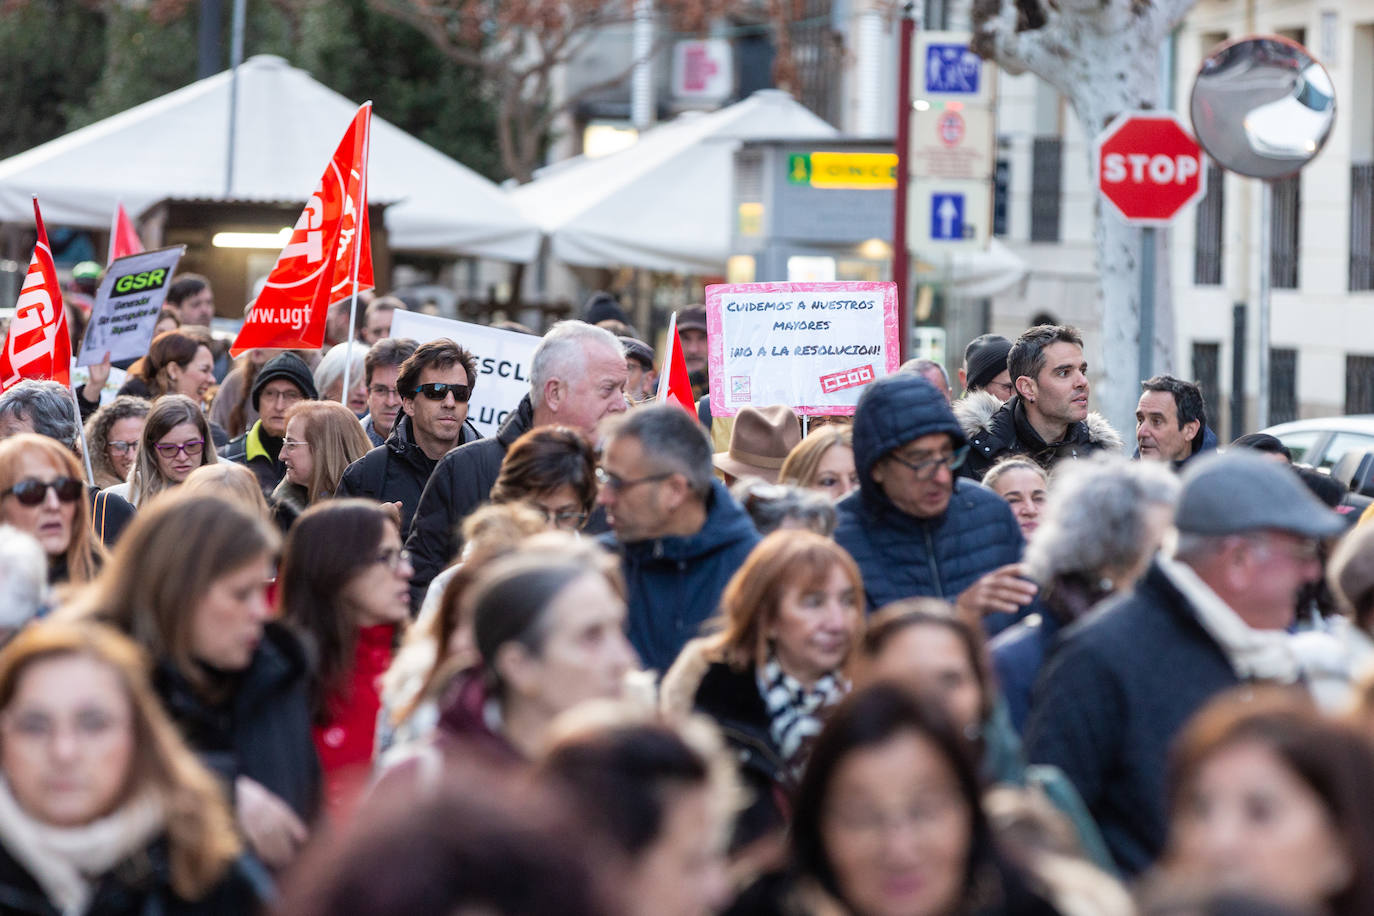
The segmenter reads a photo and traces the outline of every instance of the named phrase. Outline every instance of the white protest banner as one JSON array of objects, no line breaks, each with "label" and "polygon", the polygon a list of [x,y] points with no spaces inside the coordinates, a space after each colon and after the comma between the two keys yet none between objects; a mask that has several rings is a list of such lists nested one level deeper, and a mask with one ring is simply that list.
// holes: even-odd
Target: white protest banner
[{"label": "white protest banner", "polygon": [[533,354],[542,339],[536,336],[399,309],[393,313],[390,335],[394,339],[409,338],[421,343],[446,337],[473,353],[476,358],[478,374],[468,408],[468,418],[483,436],[495,436],[500,424],[530,390],[530,370]]},{"label": "white protest banner", "polygon": [[76,366],[82,367],[99,364],[108,350],[113,362],[141,357],[147,353],[157,320],[177,265],[185,251],[186,245],[178,245],[118,258],[107,268],[98,290]]},{"label": "white protest banner", "polygon": [[852,414],[865,384],[896,370],[899,364],[899,332],[895,284],[886,282],[844,282],[780,283],[715,284],[706,288],[711,411],[714,416],[733,416],[744,406],[787,405],[801,415]]}]

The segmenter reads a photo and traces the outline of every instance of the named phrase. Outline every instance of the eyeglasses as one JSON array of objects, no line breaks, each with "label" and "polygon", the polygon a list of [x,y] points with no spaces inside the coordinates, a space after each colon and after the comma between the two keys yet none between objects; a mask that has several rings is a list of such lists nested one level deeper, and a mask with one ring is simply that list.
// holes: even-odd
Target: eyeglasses
[{"label": "eyeglasses", "polygon": [[181,444],[159,443],[155,445],[156,450],[164,458],[170,459],[175,457],[180,453],[184,452],[187,457],[194,458],[201,456],[204,446],[204,440],[192,440]]},{"label": "eyeglasses", "polygon": [[397,388],[379,384],[372,384],[368,390],[371,395],[378,398],[400,397]]},{"label": "eyeglasses", "polygon": [[431,382],[417,385],[415,389],[415,396],[422,395],[432,401],[443,401],[449,393],[453,393],[456,403],[466,403],[471,396],[472,386],[464,384]]},{"label": "eyeglasses", "polygon": [[129,441],[125,440],[112,440],[107,442],[107,447],[116,453],[122,455],[137,449],[138,441],[136,440]]},{"label": "eyeglasses", "polygon": [[308,447],[308,442],[303,440],[283,439],[282,450],[287,451],[292,451],[300,447]]},{"label": "eyeglasses", "polygon": [[1312,539],[1302,539],[1294,543],[1283,542],[1271,537],[1261,537],[1245,538],[1253,545],[1264,550],[1268,556],[1280,554],[1299,564],[1308,563],[1321,559],[1321,541]]},{"label": "eyeglasses", "polygon": [[386,566],[394,572],[398,570],[402,564],[409,565],[411,561],[411,555],[409,551],[402,549],[393,549],[384,550],[375,558],[375,562]]},{"label": "eyeglasses", "polygon": [[948,817],[962,806],[961,798],[950,791],[926,794],[910,801],[905,807],[881,811],[869,808],[842,808],[827,812],[827,820],[840,829],[867,840],[878,840],[888,833],[908,829],[921,834],[944,829],[948,822]]},{"label": "eyeglasses", "polygon": [[673,476],[673,472],[667,472],[648,476],[636,479],[626,480],[601,468],[596,469],[596,479],[600,485],[613,492],[622,492],[635,486],[646,483],[661,481]]},{"label": "eyeglasses", "polygon": [[23,480],[6,490],[0,493],[0,497],[13,495],[20,504],[27,506],[37,506],[45,500],[47,491],[51,488],[61,503],[72,503],[79,499],[84,489],[84,483],[80,480],[65,476],[60,476],[50,481],[43,481],[36,478],[30,478]]},{"label": "eyeglasses", "polygon": [[581,528],[588,518],[587,514],[574,511],[567,511],[555,513],[543,506],[536,504],[532,504],[536,510],[542,513],[547,523],[563,530],[577,530]]},{"label": "eyeglasses", "polygon": [[964,445],[950,454],[941,456],[918,462],[913,462],[904,458],[896,452],[891,452],[886,456],[914,472],[918,480],[926,480],[931,478],[943,467],[948,467],[952,473],[962,465],[968,453],[968,446]]}]

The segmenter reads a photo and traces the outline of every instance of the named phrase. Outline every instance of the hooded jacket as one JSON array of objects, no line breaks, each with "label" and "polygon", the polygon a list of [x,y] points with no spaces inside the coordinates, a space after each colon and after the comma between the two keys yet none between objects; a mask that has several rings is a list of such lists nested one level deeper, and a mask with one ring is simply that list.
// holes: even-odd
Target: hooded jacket
[{"label": "hooded jacket", "polygon": [[249,666],[244,672],[218,673],[228,696],[220,702],[211,702],[189,682],[169,660],[160,660],[152,676],[155,689],[189,747],[231,790],[237,777],[246,775],[279,797],[306,823],[312,820],[320,800],[320,766],[312,739],[309,700],[311,663],[302,644],[283,624],[268,622]]},{"label": "hooded jacket", "polygon": [[[922,377],[903,373],[872,382],[859,401],[853,428],[853,449],[861,486],[838,503],[835,540],[852,555],[862,572],[869,611],[873,611],[899,599],[932,595],[952,602],[979,577],[1021,559],[1024,539],[1008,504],[985,488],[955,475],[951,497],[942,515],[923,519],[905,513],[892,502],[872,476],[873,468],[884,455],[927,434],[946,433],[956,447],[964,444],[964,435],[942,394]],[[1016,619],[1016,614],[989,615],[983,622],[990,632],[996,632]]]},{"label": "hooded jacket", "polygon": [[999,459],[1010,455],[1025,454],[1047,470],[1060,460],[1083,457],[1100,450],[1120,452],[1123,446],[1122,438],[1098,412],[1089,413],[1086,419],[1070,424],[1063,441],[1047,444],[1033,428],[1017,395],[1003,403],[990,393],[983,391],[968,394],[954,403],[954,410],[971,450],[961,470],[962,475],[980,481],[986,472]]},{"label": "hooded jacket", "polygon": [[620,555],[628,589],[628,637],[645,668],[665,672],[688,640],[698,635],[702,624],[716,613],[723,589],[760,538],[750,518],[721,482],[713,479],[706,505],[707,515],[704,525],[695,534],[658,538],[622,545],[613,533],[603,536],[603,544]]},{"label": "hooded jacket", "polygon": [[516,440],[533,426],[533,406],[527,394],[500,426],[495,438],[482,438],[459,446],[442,457],[424,485],[415,508],[406,545],[411,555],[414,572],[411,582],[412,612],[418,610],[431,580],[452,561],[459,547],[457,530],[466,516],[488,500],[507,450]]},{"label": "hooded jacket", "polygon": [[265,498],[270,500],[275,489],[285,476],[286,469],[279,452],[275,460],[262,439],[267,435],[259,418],[246,432],[231,440],[219,452],[220,459],[244,465],[254,473]]},{"label": "hooded jacket", "polygon": [[[382,502],[401,502],[402,537],[408,534],[425,486],[439,462],[428,457],[414,439],[413,419],[402,413],[398,422],[385,442],[348,466],[337,487],[337,495],[369,498]],[[460,446],[482,439],[481,435],[469,421],[462,428]]]}]

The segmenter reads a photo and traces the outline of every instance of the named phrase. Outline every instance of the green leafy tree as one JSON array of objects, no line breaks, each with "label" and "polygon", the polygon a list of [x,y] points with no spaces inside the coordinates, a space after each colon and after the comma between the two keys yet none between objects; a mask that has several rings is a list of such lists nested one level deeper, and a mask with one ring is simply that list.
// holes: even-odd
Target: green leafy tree
[{"label": "green leafy tree", "polygon": [[68,0],[29,0],[23,3],[0,3],[0,98],[6,99],[4,131],[0,131],[0,158],[7,157],[65,133],[73,112],[85,104],[103,68],[105,55],[105,17],[88,7]]}]

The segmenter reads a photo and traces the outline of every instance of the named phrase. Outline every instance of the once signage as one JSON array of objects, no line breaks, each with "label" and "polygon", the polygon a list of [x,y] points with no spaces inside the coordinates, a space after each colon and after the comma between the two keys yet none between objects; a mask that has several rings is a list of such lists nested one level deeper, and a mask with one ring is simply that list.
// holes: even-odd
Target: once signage
[{"label": "once signage", "polygon": [[1183,208],[1205,194],[1205,172],[1202,149],[1172,112],[1130,112],[1117,118],[1096,140],[1094,161],[1099,191],[1127,222],[1148,224],[1167,223]]},{"label": "once signage", "polygon": [[790,154],[788,164],[788,180],[790,184],[806,185],[821,189],[848,189],[867,190],[896,188],[897,154],[887,153],[813,152]]}]

